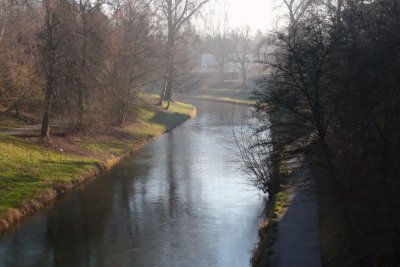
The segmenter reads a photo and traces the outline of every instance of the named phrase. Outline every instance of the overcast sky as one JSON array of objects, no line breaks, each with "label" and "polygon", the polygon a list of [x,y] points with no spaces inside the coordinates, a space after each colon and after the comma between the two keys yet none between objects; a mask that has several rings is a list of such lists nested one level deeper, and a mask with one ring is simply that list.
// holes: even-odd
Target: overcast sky
[{"label": "overcast sky", "polygon": [[230,14],[230,24],[234,27],[239,27],[243,25],[247,25],[255,30],[257,29],[264,30],[273,28],[276,17],[277,10],[273,8],[277,6],[277,2],[274,0],[213,0],[219,3],[218,5],[225,1]]}]

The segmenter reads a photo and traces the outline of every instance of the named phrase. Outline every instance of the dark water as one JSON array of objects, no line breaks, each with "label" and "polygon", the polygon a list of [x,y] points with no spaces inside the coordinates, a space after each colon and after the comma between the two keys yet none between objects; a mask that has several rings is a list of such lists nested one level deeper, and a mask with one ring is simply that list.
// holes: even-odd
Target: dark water
[{"label": "dark water", "polygon": [[237,171],[238,159],[230,150],[234,146],[232,138],[232,122],[241,120],[248,112],[246,107],[204,102],[197,102],[198,116],[148,145],[133,157],[126,160],[113,170],[67,195],[52,205],[26,220],[20,226],[0,239],[0,266],[69,266],[74,267],[85,266],[120,266],[133,267],[212,266],[241,267],[249,265],[250,251],[257,241],[257,227],[263,206],[263,198],[253,187],[246,184],[246,177]]}]

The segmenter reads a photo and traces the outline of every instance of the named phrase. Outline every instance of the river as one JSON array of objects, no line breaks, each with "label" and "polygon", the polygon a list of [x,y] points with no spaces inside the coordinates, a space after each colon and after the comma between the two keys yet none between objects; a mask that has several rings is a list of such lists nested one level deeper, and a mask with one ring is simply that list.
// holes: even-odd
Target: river
[{"label": "river", "polygon": [[228,267],[248,267],[251,251],[257,241],[257,228],[264,205],[263,197],[257,190],[247,183],[246,177],[238,169],[240,159],[233,152],[235,147],[232,136],[232,124],[240,122],[249,112],[247,107],[207,102],[194,102],[198,109],[198,116],[147,145],[137,153],[123,161],[112,170],[70,192],[33,216],[24,221],[0,239],[0,267],[46,266],[87,267],[91,266],[148,267],[158,266],[163,267],[209,267],[213,266]]}]

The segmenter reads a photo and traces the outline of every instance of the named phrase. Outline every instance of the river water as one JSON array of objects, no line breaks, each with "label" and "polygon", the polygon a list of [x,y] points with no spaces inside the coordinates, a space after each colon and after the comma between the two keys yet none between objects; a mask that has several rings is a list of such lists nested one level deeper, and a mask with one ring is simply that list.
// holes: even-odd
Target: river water
[{"label": "river water", "polygon": [[257,242],[257,228],[263,208],[263,197],[255,188],[247,184],[246,177],[238,171],[239,159],[233,152],[235,146],[232,137],[232,124],[239,122],[248,114],[248,107],[208,102],[196,102],[198,113],[197,117],[186,122],[178,128],[147,145],[133,156],[125,160],[112,170],[78,188],[23,222],[0,239],[0,267],[33,266],[42,267],[51,266],[84,267],[92,266],[129,267],[171,267],[175,266],[190,267],[207,267],[211,266],[234,267],[243,267],[249,265],[251,250]]}]

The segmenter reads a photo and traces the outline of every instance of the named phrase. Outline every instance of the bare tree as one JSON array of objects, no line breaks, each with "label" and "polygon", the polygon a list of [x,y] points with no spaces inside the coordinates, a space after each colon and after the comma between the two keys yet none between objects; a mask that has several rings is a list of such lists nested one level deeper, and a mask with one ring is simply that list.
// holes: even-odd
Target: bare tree
[{"label": "bare tree", "polygon": [[143,1],[125,0],[120,2],[115,12],[114,17],[116,30],[116,42],[114,45],[114,52],[112,55],[112,68],[110,77],[113,94],[116,100],[116,107],[118,115],[118,124],[123,125],[126,123],[128,112],[132,105],[140,88],[153,82],[150,75],[155,65],[152,61],[153,56],[155,40],[150,35],[153,26],[151,22],[151,10],[150,5],[151,1]]},{"label": "bare tree", "polygon": [[293,27],[299,22],[310,6],[315,0],[283,0],[283,3],[286,9],[288,18],[289,18],[289,24]]},{"label": "bare tree", "polygon": [[246,87],[248,71],[250,65],[253,61],[251,43],[251,30],[249,26],[245,26],[232,32],[232,40],[234,45],[233,52],[230,56],[230,61],[234,63],[240,70],[242,78],[242,87],[244,88]]},{"label": "bare tree", "polygon": [[50,117],[55,89],[55,84],[58,64],[60,59],[58,54],[60,43],[64,37],[61,31],[61,23],[57,8],[58,8],[56,0],[43,0],[44,16],[44,23],[40,35],[42,41],[41,52],[41,64],[44,70],[46,83],[44,107],[42,124],[41,135],[42,137],[49,138],[50,130]]},{"label": "bare tree", "polygon": [[11,111],[15,111],[17,116],[24,119],[20,112],[34,95],[38,93],[38,82],[39,78],[35,70],[35,30],[39,25],[36,13],[34,9],[29,7],[24,1],[2,1],[0,4],[0,63],[0,104],[1,108],[0,115],[4,115]]},{"label": "bare tree", "polygon": [[[265,193],[268,193],[268,197],[272,199],[279,189],[280,185],[279,177],[274,173],[275,161],[274,154],[276,150],[274,152],[273,142],[269,127],[262,127],[248,121],[246,126],[241,126],[234,129],[233,133],[238,150],[243,163],[242,170],[249,175],[250,181],[253,185]],[[260,123],[256,119],[255,122]]]},{"label": "bare tree", "polygon": [[212,22],[208,31],[211,38],[211,42],[212,48],[211,52],[215,58],[219,72],[220,80],[220,84],[223,85],[225,78],[225,72],[230,58],[230,54],[232,49],[231,44],[230,34],[231,30],[229,24],[229,15],[227,12],[227,7],[225,2],[222,10],[220,15],[215,10],[214,6],[207,17],[207,20],[211,20]]},{"label": "bare tree", "polygon": [[168,100],[168,106],[171,99],[173,87],[175,58],[177,43],[181,37],[179,35],[184,26],[188,24],[194,15],[196,15],[203,6],[209,2],[209,0],[159,0],[160,11],[166,23],[167,38],[166,51],[166,68],[163,88],[161,92],[159,105],[162,105],[163,100]]}]

